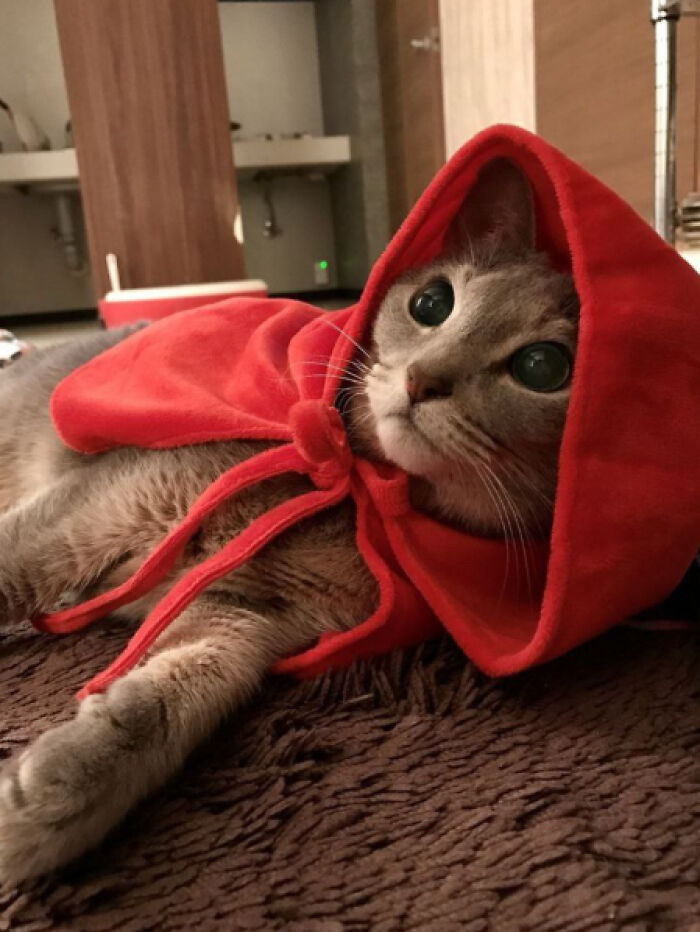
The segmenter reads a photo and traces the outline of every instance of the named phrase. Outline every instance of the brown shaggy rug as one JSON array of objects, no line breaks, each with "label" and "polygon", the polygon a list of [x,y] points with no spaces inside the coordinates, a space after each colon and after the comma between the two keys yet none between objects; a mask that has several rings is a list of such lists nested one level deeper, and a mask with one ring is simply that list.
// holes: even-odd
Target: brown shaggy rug
[{"label": "brown shaggy rug", "polygon": [[[699,930],[700,922],[700,636],[693,633],[655,633],[621,629],[559,661],[511,680],[492,682],[477,674],[447,639],[307,684],[272,679],[257,701],[196,754],[179,779],[136,811],[102,848],[56,878],[0,895],[0,929],[142,932],[146,930],[302,930],[312,932],[375,930]],[[66,714],[73,689],[116,653],[124,633],[108,627],[52,642],[32,633],[0,640],[0,753],[4,756]]]}]

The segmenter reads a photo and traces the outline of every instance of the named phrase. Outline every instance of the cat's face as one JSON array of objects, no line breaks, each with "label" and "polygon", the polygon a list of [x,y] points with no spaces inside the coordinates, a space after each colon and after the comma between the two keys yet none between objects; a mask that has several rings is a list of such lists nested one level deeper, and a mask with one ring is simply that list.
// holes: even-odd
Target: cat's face
[{"label": "cat's face", "polygon": [[479,533],[512,536],[546,533],[550,525],[560,443],[568,405],[576,348],[578,302],[571,278],[553,271],[526,243],[522,249],[497,251],[492,244],[487,256],[447,257],[409,273],[391,286],[377,314],[368,348],[370,358],[357,359],[350,378],[357,379],[349,408],[350,435],[360,452],[398,465],[413,477],[412,492],[417,505]]}]

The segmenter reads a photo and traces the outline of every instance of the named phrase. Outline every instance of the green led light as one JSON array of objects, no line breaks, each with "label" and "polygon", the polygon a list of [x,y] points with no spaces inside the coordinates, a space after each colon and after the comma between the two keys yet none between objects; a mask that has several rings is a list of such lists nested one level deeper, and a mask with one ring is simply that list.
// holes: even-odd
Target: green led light
[{"label": "green led light", "polygon": [[319,261],[318,265],[321,270],[327,270],[329,266],[329,262],[326,260],[323,260]]}]

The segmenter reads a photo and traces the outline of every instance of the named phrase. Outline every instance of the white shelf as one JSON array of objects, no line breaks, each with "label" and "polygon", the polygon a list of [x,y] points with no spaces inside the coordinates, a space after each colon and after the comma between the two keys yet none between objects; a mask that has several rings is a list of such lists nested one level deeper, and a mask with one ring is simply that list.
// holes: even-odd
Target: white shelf
[{"label": "white shelf", "polygon": [[[233,145],[236,170],[241,177],[249,177],[259,170],[273,171],[300,170],[329,173],[350,161],[350,141],[348,136],[331,136],[294,139],[256,140],[236,140]],[[78,183],[78,165],[74,148],[53,151],[25,153],[0,153],[0,185],[14,186],[21,185],[41,187],[76,187]]]},{"label": "white shelf", "polygon": [[329,172],[350,161],[350,141],[348,136],[330,136],[326,137],[311,137],[295,139],[255,140],[234,141],[234,160],[237,172],[244,176],[260,170],[301,170]]},{"label": "white shelf", "polygon": [[52,151],[24,153],[26,152],[0,153],[0,184],[17,185],[35,185],[77,182],[78,173],[75,149],[65,149]]}]

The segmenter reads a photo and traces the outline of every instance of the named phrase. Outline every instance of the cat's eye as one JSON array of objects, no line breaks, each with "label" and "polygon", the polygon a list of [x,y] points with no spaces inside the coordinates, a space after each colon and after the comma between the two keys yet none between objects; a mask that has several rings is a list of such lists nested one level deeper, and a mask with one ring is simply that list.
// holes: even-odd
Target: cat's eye
[{"label": "cat's eye", "polygon": [[409,309],[412,317],[422,326],[435,327],[443,323],[450,315],[454,306],[454,292],[449,282],[443,279],[435,279],[426,285],[412,296],[410,300]]},{"label": "cat's eye", "polygon": [[522,347],[510,359],[510,371],[514,379],[530,390],[538,392],[552,392],[562,389],[570,380],[572,369],[572,358],[567,348],[561,344],[550,342],[538,342]]}]

